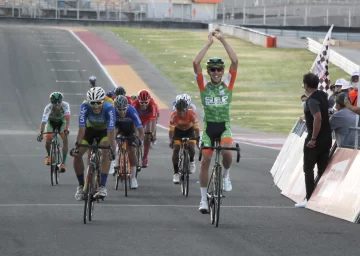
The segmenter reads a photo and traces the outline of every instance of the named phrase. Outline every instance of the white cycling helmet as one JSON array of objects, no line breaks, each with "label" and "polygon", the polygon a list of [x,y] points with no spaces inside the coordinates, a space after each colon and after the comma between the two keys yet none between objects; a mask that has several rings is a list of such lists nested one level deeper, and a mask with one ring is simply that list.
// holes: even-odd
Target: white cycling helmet
[{"label": "white cycling helmet", "polygon": [[176,102],[181,98],[181,95],[177,95],[175,99],[175,103]]},{"label": "white cycling helmet", "polygon": [[100,101],[104,100],[106,94],[104,89],[100,87],[92,87],[87,93],[87,99],[89,102]]},{"label": "white cycling helmet", "polygon": [[184,100],[188,103],[189,106],[191,102],[191,98],[188,94],[184,93],[186,94],[183,94],[179,97]]}]

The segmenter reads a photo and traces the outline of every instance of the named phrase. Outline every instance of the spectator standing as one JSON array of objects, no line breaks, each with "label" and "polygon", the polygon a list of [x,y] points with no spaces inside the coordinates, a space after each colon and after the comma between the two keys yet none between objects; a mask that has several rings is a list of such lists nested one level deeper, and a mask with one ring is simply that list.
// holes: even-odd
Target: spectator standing
[{"label": "spectator standing", "polygon": [[[345,98],[345,93],[341,93],[337,96],[336,101],[336,106],[337,112],[331,116],[329,121],[330,123],[331,130],[334,131],[336,140],[337,146],[340,147],[342,146],[347,135],[350,127],[354,127],[356,122],[356,114],[346,107],[344,102]],[[349,143],[351,139],[352,138],[348,138]]]},{"label": "spectator standing", "polygon": [[304,111],[305,119],[308,132],[308,135],[305,140],[303,152],[304,152],[303,165],[305,177],[306,193],[306,199],[302,202],[295,204],[295,207],[301,208],[305,207],[313,192],[315,187],[314,172],[315,163],[317,164],[319,177],[322,175],[326,168],[329,160],[329,154],[332,143],[331,131],[329,122],[328,109],[328,102],[327,95],[325,92],[318,90],[319,79],[317,75],[310,73],[303,75],[303,80],[304,88],[308,97]]}]

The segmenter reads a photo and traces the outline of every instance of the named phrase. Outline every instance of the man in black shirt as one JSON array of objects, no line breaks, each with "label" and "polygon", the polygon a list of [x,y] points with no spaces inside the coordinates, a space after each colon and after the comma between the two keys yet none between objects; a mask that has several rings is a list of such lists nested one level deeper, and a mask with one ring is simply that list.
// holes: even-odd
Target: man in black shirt
[{"label": "man in black shirt", "polygon": [[304,75],[303,82],[305,91],[308,96],[304,112],[308,134],[305,140],[304,147],[304,165],[303,165],[305,176],[306,194],[306,198],[304,201],[297,204],[294,206],[301,208],[305,207],[313,192],[315,187],[314,174],[314,170],[315,164],[317,164],[319,177],[324,173],[329,161],[329,154],[332,144],[332,139],[328,113],[328,100],[325,92],[318,90],[319,79],[317,75],[310,73]]}]

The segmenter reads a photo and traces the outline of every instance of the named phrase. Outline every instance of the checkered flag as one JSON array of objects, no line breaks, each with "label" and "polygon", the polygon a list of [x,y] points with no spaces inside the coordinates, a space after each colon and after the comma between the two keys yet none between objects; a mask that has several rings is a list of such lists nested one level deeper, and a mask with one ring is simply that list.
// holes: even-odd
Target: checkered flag
[{"label": "checkered flag", "polygon": [[330,83],[330,76],[329,72],[328,67],[330,52],[330,46],[329,44],[333,27],[333,25],[332,25],[325,37],[322,47],[316,58],[313,66],[311,70],[309,71],[312,71],[318,75],[319,79],[319,84],[318,89],[323,91],[325,92],[329,89]]}]

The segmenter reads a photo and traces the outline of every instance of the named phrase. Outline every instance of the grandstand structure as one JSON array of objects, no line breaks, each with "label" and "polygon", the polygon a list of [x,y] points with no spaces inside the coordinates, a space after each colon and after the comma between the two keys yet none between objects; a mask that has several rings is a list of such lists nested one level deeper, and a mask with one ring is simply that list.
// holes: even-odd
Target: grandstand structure
[{"label": "grandstand structure", "polygon": [[81,19],[114,20],[134,20],[138,21],[147,20],[195,21],[205,22],[217,19],[217,7],[221,0],[0,0],[0,16],[12,17],[43,18],[53,18],[60,19],[64,18]]},{"label": "grandstand structure", "polygon": [[333,24],[336,26],[351,27],[360,27],[360,0],[223,0],[218,6],[218,12],[217,21],[223,22],[228,24],[249,25],[272,25],[295,26],[327,26]]}]

